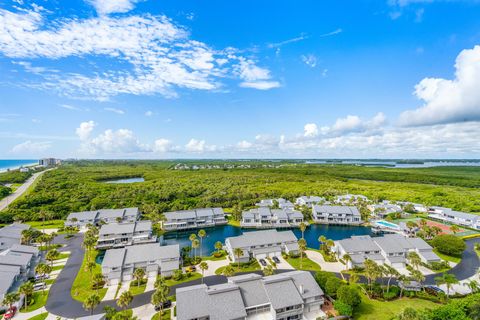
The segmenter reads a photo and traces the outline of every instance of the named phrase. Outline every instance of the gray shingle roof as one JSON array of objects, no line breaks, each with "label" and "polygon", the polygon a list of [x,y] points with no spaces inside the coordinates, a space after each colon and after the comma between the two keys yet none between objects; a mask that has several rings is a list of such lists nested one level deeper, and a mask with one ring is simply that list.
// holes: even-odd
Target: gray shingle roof
[{"label": "gray shingle roof", "polygon": [[26,267],[29,263],[32,257],[32,254],[25,253],[13,252],[12,253],[11,251],[3,255],[0,255],[0,264],[3,265],[12,265]]},{"label": "gray shingle roof", "polygon": [[185,210],[179,211],[165,212],[164,215],[167,220],[190,219],[202,218],[207,217],[212,217],[215,215],[224,215],[224,212],[222,208],[201,208],[203,209],[199,209]]},{"label": "gray shingle roof", "polygon": [[356,252],[375,251],[379,251],[380,249],[370,236],[351,236],[353,237],[337,241],[344,249],[347,252],[352,253]]},{"label": "gray shingle roof", "polygon": [[284,277],[280,277],[270,278],[268,277],[263,280],[265,290],[273,308],[276,309],[283,308],[294,305],[302,304],[303,300],[298,291],[294,283],[290,278]]},{"label": "gray shingle roof", "polygon": [[341,206],[321,205],[314,205],[313,207],[313,211],[317,213],[337,214],[341,214],[357,216],[360,217],[360,213],[356,207],[352,206]]},{"label": "gray shingle roof", "polygon": [[14,244],[10,247],[10,251],[24,253],[28,253],[36,255],[39,253],[39,249],[37,247],[24,245],[18,244]]},{"label": "gray shingle roof", "polygon": [[8,225],[0,229],[0,237],[11,238],[16,238],[21,239],[21,237],[22,231],[30,229],[30,226],[26,224],[17,223],[13,223],[13,224]]},{"label": "gray shingle roof", "polygon": [[295,242],[298,240],[292,231],[278,231],[273,229],[271,230],[267,230],[247,232],[239,236],[226,238],[230,241],[229,242],[233,249],[238,247],[242,248],[254,246],[272,244],[290,242]]},{"label": "gray shingle roof", "polygon": [[11,272],[1,272],[0,275],[0,296],[7,294],[10,288],[14,282],[17,275],[17,273]]}]

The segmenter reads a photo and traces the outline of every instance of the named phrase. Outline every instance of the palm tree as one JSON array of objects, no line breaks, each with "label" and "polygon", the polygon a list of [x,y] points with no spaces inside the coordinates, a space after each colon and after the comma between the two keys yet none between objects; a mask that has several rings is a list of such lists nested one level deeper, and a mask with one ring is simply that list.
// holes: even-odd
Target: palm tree
[{"label": "palm tree", "polygon": [[349,284],[356,284],[359,280],[359,275],[356,273],[352,273],[349,278],[348,280]]},{"label": "palm tree", "polygon": [[412,269],[411,274],[412,279],[416,281],[422,285],[425,280],[425,276],[418,270],[413,270]]},{"label": "palm tree", "polygon": [[346,269],[344,270],[348,270],[348,262],[351,262],[352,260],[351,256],[348,254],[344,254],[343,257],[343,259],[345,262]]},{"label": "palm tree", "polygon": [[53,261],[54,261],[59,258],[60,254],[56,249],[51,249],[53,250],[48,251],[45,257],[46,260],[50,262],[53,267]]},{"label": "palm tree", "polygon": [[[47,274],[48,274],[52,271],[52,267],[44,263],[39,263],[35,268],[35,273],[38,274],[42,276],[42,278]],[[44,293],[44,288],[42,288],[42,293]]]},{"label": "palm tree", "polygon": [[411,265],[412,265],[417,271],[420,264],[421,264],[421,260],[420,256],[415,252],[413,251],[408,253],[407,257]]},{"label": "palm tree", "polygon": [[301,230],[302,236],[301,238],[304,238],[304,233],[307,227],[307,225],[303,222],[301,222],[299,226],[300,230]]},{"label": "palm tree", "polygon": [[480,286],[478,282],[479,281],[474,280],[470,280],[470,281],[463,284],[463,285],[468,287],[471,291],[471,293],[476,293],[480,291]]},{"label": "palm tree", "polygon": [[192,234],[189,236],[189,240],[191,241],[191,245],[193,249],[193,243],[197,238],[196,234]]},{"label": "palm tree", "polygon": [[194,239],[192,242],[192,248],[193,248],[195,253],[194,254],[194,259],[196,263],[197,254],[196,256],[196,249],[200,247],[200,241],[198,239]]},{"label": "palm tree", "polygon": [[302,269],[303,265],[303,257],[305,250],[306,252],[306,247],[307,245],[305,239],[302,238],[298,240],[298,244],[300,253],[300,269]]},{"label": "palm tree", "polygon": [[141,268],[136,268],[134,271],[133,275],[137,282],[137,287],[139,287],[142,281],[145,276],[145,270]]},{"label": "palm tree", "polygon": [[130,291],[124,291],[120,296],[117,301],[117,305],[125,310],[126,310],[128,306],[129,306],[133,299],[133,296]]},{"label": "palm tree", "polygon": [[162,286],[166,286],[166,281],[164,277],[160,276],[155,280],[154,287],[155,289],[156,287],[156,289],[161,287]]},{"label": "palm tree", "polygon": [[450,231],[454,233],[452,234],[455,234],[460,231],[460,229],[457,225],[453,225],[451,226],[450,227]]},{"label": "palm tree", "polygon": [[320,250],[324,251],[325,253],[325,245],[327,241],[327,238],[323,235],[321,235],[318,239],[318,240],[320,243]]},{"label": "palm tree", "polygon": [[443,284],[445,284],[447,289],[447,300],[449,297],[450,289],[451,289],[453,285],[458,283],[458,281],[454,274],[447,273],[443,273],[443,275],[441,276],[435,277],[435,281],[437,284],[439,286]]},{"label": "palm tree", "polygon": [[237,259],[237,266],[239,269],[240,262],[240,258],[244,253],[242,249],[240,248],[235,248],[234,250],[234,254]]},{"label": "palm tree", "polygon": [[26,229],[21,232],[21,244],[28,245],[29,245],[32,240],[33,236],[32,230],[30,229]]},{"label": "palm tree", "polygon": [[208,263],[204,261],[202,261],[199,266],[200,270],[201,268],[202,274],[202,284],[204,281],[204,271],[207,270],[208,270]]},{"label": "palm tree", "polygon": [[267,265],[263,270],[264,277],[265,276],[269,276],[274,274],[274,270],[272,266],[271,265]]},{"label": "palm tree", "polygon": [[85,310],[90,311],[91,316],[93,313],[93,311],[100,302],[101,300],[97,293],[93,293],[86,298],[83,303],[83,306]]},{"label": "palm tree", "polygon": [[45,226],[45,220],[50,218],[53,215],[49,212],[44,210],[40,210],[39,214],[38,212],[38,217],[42,219],[42,232],[45,233],[45,229],[44,224]]},{"label": "palm tree", "polygon": [[218,253],[223,247],[223,246],[222,242],[218,241],[214,244],[214,246]]},{"label": "palm tree", "polygon": [[104,282],[104,278],[102,274],[100,273],[96,273],[92,278],[91,282],[97,293],[101,286],[103,286]]},{"label": "palm tree", "polygon": [[395,277],[399,277],[400,273],[394,268],[391,266],[387,264],[384,264],[383,266],[384,270],[384,274],[388,277],[387,286],[387,293],[389,292],[390,284],[392,278]]},{"label": "palm tree", "polygon": [[224,276],[229,277],[233,276],[235,274],[235,270],[234,269],[231,265],[227,265],[223,270],[222,273]]},{"label": "palm tree", "polygon": [[25,299],[25,310],[27,309],[28,305],[28,301],[29,297],[33,294],[34,290],[33,283],[29,281],[25,282],[20,286],[18,290],[20,294],[23,294]]},{"label": "palm tree", "polygon": [[19,300],[20,300],[20,294],[16,292],[12,292],[5,295],[3,300],[1,304],[9,307],[9,309],[11,309],[13,304]]},{"label": "palm tree", "polygon": [[203,257],[203,239],[206,235],[206,231],[202,229],[198,231],[198,236],[200,239],[200,256]]},{"label": "palm tree", "polygon": [[170,290],[168,286],[167,287],[164,283],[157,287],[156,291],[152,294],[151,299],[151,303],[155,306],[160,306],[160,315],[163,315],[163,305],[168,299],[168,295]]},{"label": "palm tree", "polygon": [[95,271],[96,263],[92,261],[87,261],[89,262],[86,262],[85,266],[86,272],[87,270],[90,274],[90,279],[92,279],[93,275],[93,274],[94,269]]},{"label": "palm tree", "polygon": [[372,287],[372,283],[380,276],[380,269],[377,263],[372,260],[368,259],[367,258],[364,262],[364,268],[365,276],[367,277],[368,283],[371,292]]}]

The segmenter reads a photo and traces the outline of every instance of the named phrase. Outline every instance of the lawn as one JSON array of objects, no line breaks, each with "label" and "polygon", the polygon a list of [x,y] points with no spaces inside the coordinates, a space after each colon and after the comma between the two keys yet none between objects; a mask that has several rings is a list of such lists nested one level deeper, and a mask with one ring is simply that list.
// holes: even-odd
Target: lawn
[{"label": "lawn", "polygon": [[45,313],[42,313],[28,319],[29,320],[45,320],[48,316],[49,313],[47,312],[43,312]]},{"label": "lawn", "polygon": [[316,263],[308,258],[309,257],[304,257],[302,263],[302,268],[300,268],[300,264],[301,262],[299,257],[297,258],[288,257],[286,260],[291,266],[298,270],[307,270],[320,271],[321,267]]},{"label": "lawn", "polygon": [[137,285],[136,280],[131,282],[129,291],[133,294],[131,295],[138,295],[144,292],[145,292],[146,285],[147,283],[147,279],[144,279],[140,284],[139,286]]},{"label": "lawn", "polygon": [[[239,268],[237,263],[233,263],[229,264],[234,268],[234,273],[245,272],[249,272],[256,271],[261,269],[259,264],[257,260],[253,261],[255,262],[240,264]],[[219,275],[223,273],[224,268],[226,267],[224,266],[215,270],[215,274]]]},{"label": "lawn", "polygon": [[169,309],[167,309],[163,311],[163,315],[161,317],[160,312],[158,312],[150,319],[153,320],[170,320],[171,318],[171,310]]},{"label": "lawn", "polygon": [[68,253],[60,253],[60,254],[57,259],[54,260],[60,260],[68,258],[70,254]]},{"label": "lawn", "polygon": [[203,276],[200,273],[196,272],[192,272],[191,271],[190,276],[183,275],[185,276],[180,280],[177,281],[171,278],[172,279],[166,279],[166,285],[169,286],[173,286],[182,283],[188,282],[199,279]]},{"label": "lawn", "polygon": [[[71,289],[71,296],[76,300],[82,302],[90,295],[96,291],[92,289],[91,278],[91,274],[85,271],[85,267],[87,260],[87,254],[85,254],[80,270],[75,279]],[[102,288],[98,290],[98,294],[101,300],[105,295],[108,288]],[[89,253],[91,261],[95,261],[95,258],[98,252],[95,250],[93,250]],[[92,274],[101,273],[101,265],[96,264]]]},{"label": "lawn", "polygon": [[221,250],[218,252],[222,253],[222,256],[218,257],[215,257],[214,254],[210,255],[211,256],[206,256],[202,257],[203,262],[204,261],[208,260],[210,261],[214,261],[225,260],[227,257],[227,255],[225,251]]},{"label": "lawn", "polygon": [[25,223],[31,226],[31,227],[39,230],[46,229],[56,229],[63,228],[64,226],[64,220],[48,220],[47,222],[46,220],[44,226],[42,221],[31,221]]},{"label": "lawn", "polygon": [[438,306],[438,305],[430,301],[421,299],[416,299],[404,298],[392,301],[388,301],[384,302],[376,300],[371,300],[364,296],[362,298],[362,303],[356,308],[353,316],[355,320],[389,320],[403,311],[406,307],[410,307],[415,309],[432,308]]},{"label": "lawn", "polygon": [[[46,302],[48,297],[49,292],[48,290],[43,292],[42,291],[38,291],[34,292],[32,296],[30,297],[28,301],[29,305],[27,308],[22,307],[20,311],[21,313],[30,312],[36,310],[44,306]],[[34,301],[33,302],[33,303],[30,302]]]},{"label": "lawn", "polygon": [[451,256],[438,252],[439,251],[435,248],[434,247],[433,252],[436,253],[441,259],[458,264],[461,260],[461,257]]}]

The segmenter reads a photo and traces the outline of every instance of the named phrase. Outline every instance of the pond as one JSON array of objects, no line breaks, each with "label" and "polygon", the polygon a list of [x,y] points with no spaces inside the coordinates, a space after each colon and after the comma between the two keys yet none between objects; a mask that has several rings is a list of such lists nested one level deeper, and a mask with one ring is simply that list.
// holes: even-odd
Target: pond
[{"label": "pond", "polygon": [[[308,247],[314,248],[318,249],[320,244],[318,238],[323,234],[327,239],[340,240],[355,235],[372,235],[371,228],[369,227],[357,226],[339,226],[314,224],[308,227],[304,234],[305,239]],[[229,225],[224,225],[205,229],[207,236],[203,239],[202,254],[205,255],[209,255],[215,251],[214,244],[218,241],[224,243],[226,238],[240,235],[244,232],[253,232],[258,230],[252,229],[243,229]],[[161,242],[166,245],[175,244],[179,244],[181,247],[190,246],[189,234],[198,233],[198,230],[189,230],[187,231],[171,232],[166,234],[162,237]],[[297,237],[297,238],[301,238],[301,231],[297,228],[292,230]],[[198,253],[200,253],[200,249],[198,249]]]},{"label": "pond", "polygon": [[145,181],[143,177],[135,177],[131,178],[128,178],[112,180],[107,180],[103,181],[104,183],[119,184],[125,184],[132,183],[143,182]]}]

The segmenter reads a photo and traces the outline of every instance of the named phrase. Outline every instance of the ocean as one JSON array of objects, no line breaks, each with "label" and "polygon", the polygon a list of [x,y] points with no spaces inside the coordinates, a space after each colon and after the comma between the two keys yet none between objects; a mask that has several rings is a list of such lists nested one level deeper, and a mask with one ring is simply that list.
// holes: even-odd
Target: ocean
[{"label": "ocean", "polygon": [[23,166],[35,164],[38,164],[38,160],[29,160],[23,159],[21,160],[0,160],[0,173],[1,171],[5,171],[8,169],[15,169],[20,167]]}]

